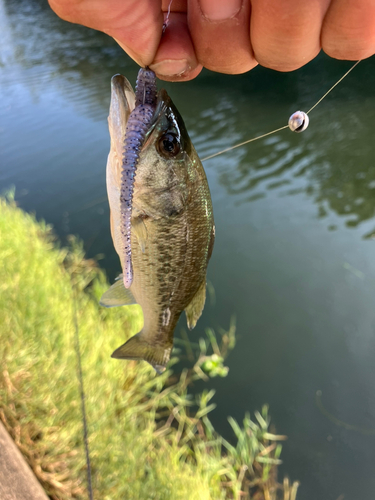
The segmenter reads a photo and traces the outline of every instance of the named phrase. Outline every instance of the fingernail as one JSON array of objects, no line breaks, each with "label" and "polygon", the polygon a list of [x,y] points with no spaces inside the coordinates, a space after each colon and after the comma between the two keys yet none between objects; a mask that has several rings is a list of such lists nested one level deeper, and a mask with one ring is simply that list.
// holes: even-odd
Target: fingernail
[{"label": "fingernail", "polygon": [[234,17],[238,13],[241,8],[242,4],[242,0],[200,0],[200,4],[203,15],[209,20],[214,21],[220,21]]},{"label": "fingernail", "polygon": [[150,69],[152,69],[156,73],[160,75],[169,76],[178,76],[190,69],[188,62],[185,58],[180,60],[164,60],[160,62],[154,63],[150,65]]}]

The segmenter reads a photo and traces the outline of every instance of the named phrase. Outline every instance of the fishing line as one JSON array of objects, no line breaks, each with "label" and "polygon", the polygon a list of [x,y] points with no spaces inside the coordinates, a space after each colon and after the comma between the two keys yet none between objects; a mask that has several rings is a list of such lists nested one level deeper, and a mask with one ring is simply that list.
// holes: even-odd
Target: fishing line
[{"label": "fishing line", "polygon": [[321,98],[307,113],[308,114],[330,93],[351,71],[362,61],[360,60],[358,60],[339,80],[324,94]]},{"label": "fishing line", "polygon": [[168,8],[168,11],[165,19],[163,25],[162,30],[162,34],[164,34],[164,33],[167,28],[169,24],[169,20],[171,11],[171,7],[173,0],[170,0]]},{"label": "fishing line", "polygon": [[90,457],[88,439],[88,431],[86,410],[85,403],[85,394],[84,389],[80,347],[79,332],[76,303],[76,295],[73,290],[73,319],[75,330],[75,347],[77,358],[77,372],[79,383],[80,390],[81,408],[82,415],[83,433],[84,444],[87,469],[87,483],[89,498],[89,500],[93,500],[92,475]]},{"label": "fishing line", "polygon": [[[213,154],[206,157],[201,160],[202,162],[220,155],[239,147],[263,138],[283,130],[289,128],[291,128],[290,124],[284,126],[267,133],[245,141],[225,149]],[[361,60],[358,60],[321,98],[305,113],[299,112],[294,113],[290,119],[295,115],[299,113],[303,115],[308,115],[314,108],[320,104],[325,97],[355,68]],[[308,122],[308,116],[307,118],[307,122],[305,125],[305,127],[300,130],[294,127],[294,131],[301,131],[307,128]]]},{"label": "fishing line", "polygon": [[262,135],[245,141],[236,145],[227,148],[223,150],[211,155],[206,157],[201,160],[202,162],[212,158],[220,155],[224,153],[252,142],[263,138],[290,127],[287,125],[284,126],[277,129]]}]

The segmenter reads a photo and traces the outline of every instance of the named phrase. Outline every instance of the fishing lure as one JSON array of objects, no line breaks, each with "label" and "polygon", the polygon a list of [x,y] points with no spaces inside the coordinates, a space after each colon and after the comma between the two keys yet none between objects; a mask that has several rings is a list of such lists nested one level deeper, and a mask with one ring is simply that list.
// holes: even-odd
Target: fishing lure
[{"label": "fishing lure", "polygon": [[156,77],[154,72],[148,69],[141,68],[138,75],[136,88],[135,107],[131,113],[127,125],[126,130],[122,168],[121,192],[120,197],[121,209],[123,246],[125,255],[123,275],[124,287],[129,289],[133,281],[133,270],[132,261],[131,238],[132,198],[133,198],[134,182],[138,161],[139,163],[139,152],[143,144],[154,114],[157,96]]}]

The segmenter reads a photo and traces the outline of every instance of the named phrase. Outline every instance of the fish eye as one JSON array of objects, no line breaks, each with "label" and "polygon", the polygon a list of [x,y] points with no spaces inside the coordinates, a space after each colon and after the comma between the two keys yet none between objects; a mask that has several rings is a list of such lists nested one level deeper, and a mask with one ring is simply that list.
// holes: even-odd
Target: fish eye
[{"label": "fish eye", "polygon": [[167,158],[171,158],[175,156],[179,153],[180,149],[180,143],[176,135],[170,133],[166,133],[159,139],[158,146],[159,153],[163,156]]}]

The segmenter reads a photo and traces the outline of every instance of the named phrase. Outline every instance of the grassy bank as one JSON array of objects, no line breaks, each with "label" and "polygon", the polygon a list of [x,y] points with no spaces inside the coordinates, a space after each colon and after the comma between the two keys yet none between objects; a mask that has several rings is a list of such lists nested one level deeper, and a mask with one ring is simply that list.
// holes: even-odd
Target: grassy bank
[{"label": "grassy bank", "polygon": [[202,500],[228,498],[294,500],[296,488],[287,481],[278,486],[276,475],[281,447],[277,443],[280,437],[271,434],[266,407],[253,421],[246,417],[242,426],[231,420],[237,444],[231,446],[215,432],[206,416],[212,408],[213,393],[207,391],[193,398],[187,388],[192,380],[217,374],[226,375],[222,360],[235,343],[233,327],[217,340],[210,330],[202,341],[189,370],[174,375],[170,369],[159,377],[146,363],[122,362],[109,358],[112,351],[128,337],[140,330],[143,314],[138,306],[106,310],[98,306],[98,299],[108,286],[103,274],[92,261],[85,260],[81,246],[73,241],[71,250],[58,248],[49,227],[16,207],[13,203],[0,198],[0,364],[0,417],[52,499],[86,498],[86,466],[82,436],[82,422],[75,345],[75,318],[77,322],[81,348],[93,476],[94,498],[107,500],[180,499]]}]

